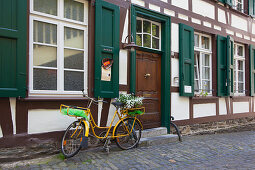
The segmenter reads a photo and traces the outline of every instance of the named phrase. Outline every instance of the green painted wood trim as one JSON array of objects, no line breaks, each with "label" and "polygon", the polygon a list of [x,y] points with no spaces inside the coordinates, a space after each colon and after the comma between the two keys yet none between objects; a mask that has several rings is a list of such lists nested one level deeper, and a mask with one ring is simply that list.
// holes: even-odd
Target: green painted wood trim
[{"label": "green painted wood trim", "polygon": [[[101,0],[97,0],[95,6],[95,33],[96,31],[95,38],[95,82],[94,95],[95,97],[110,98],[114,98],[119,96],[119,24],[120,20],[119,15],[120,13],[119,6]],[[101,81],[101,67],[103,58],[111,58],[114,62],[111,69],[111,81]],[[109,20],[112,20],[112,28],[106,26],[104,27],[106,20],[104,17],[108,17]],[[109,11],[113,13],[112,15],[109,15]]]},{"label": "green painted wood trim", "polygon": [[248,12],[249,10],[249,15],[253,16],[254,18],[255,16],[255,11],[254,13],[255,8],[254,10],[255,0],[249,0],[248,2],[249,6],[248,4],[249,9]]},{"label": "green painted wood trim", "polygon": [[[162,56],[161,63],[161,126],[167,128],[169,133],[170,129],[170,109],[171,111],[170,104],[170,89],[171,83],[170,74],[171,52],[171,19],[169,16],[158,13],[151,10],[145,9],[141,7],[132,4],[131,9],[131,33],[135,38],[136,32],[136,17],[138,16],[150,19],[161,23],[162,24],[161,28],[162,36],[161,46],[162,50],[161,51],[162,53],[161,58]],[[130,91],[134,93],[135,93],[136,87],[136,54],[135,52],[131,52],[131,56],[130,61],[131,61],[130,70]]]},{"label": "green painted wood trim", "polygon": [[251,45],[249,46],[250,54],[250,94],[251,96],[255,96],[255,81],[254,83],[255,79],[255,62],[254,64],[255,60],[255,46]]},{"label": "green painted wood trim", "polygon": [[234,65],[233,67],[234,63],[234,39],[232,37],[228,36],[227,37],[227,48],[226,46],[227,50],[227,95],[229,96],[233,96],[234,94]]},{"label": "green painted wood trim", "polygon": [[228,51],[227,48],[227,44],[230,44],[228,43],[227,42],[227,38],[219,35],[217,35],[217,96],[229,96],[229,94],[228,89],[226,85],[227,75],[227,71],[229,70],[227,64],[228,60],[226,59],[228,58],[227,55]]},{"label": "green painted wood trim", "polygon": [[[179,76],[180,96],[187,96],[191,97],[194,96],[194,29],[191,27],[181,23],[179,25]],[[189,93],[185,92],[185,86],[187,86],[191,87],[191,93]],[[187,34],[188,32],[188,36]]]},{"label": "green painted wood trim", "polygon": [[233,4],[232,0],[225,0],[225,3],[231,6],[233,5]]},{"label": "green painted wood trim", "polygon": [[[15,42],[12,46],[13,49],[11,53],[15,56],[16,60],[17,61],[12,61],[16,63],[16,68],[12,68],[14,75],[16,74],[16,77],[8,77],[13,79],[9,81],[15,82],[15,87],[5,87],[0,88],[0,97],[26,97],[26,77],[27,69],[26,71],[27,63],[27,25],[27,0],[17,0],[16,2],[16,6],[13,5],[13,10],[15,10],[11,15],[13,16],[4,16],[4,18],[11,18],[14,24],[12,29],[2,26],[0,29],[0,37],[15,41]],[[15,66],[11,66],[9,67],[13,67]]]}]

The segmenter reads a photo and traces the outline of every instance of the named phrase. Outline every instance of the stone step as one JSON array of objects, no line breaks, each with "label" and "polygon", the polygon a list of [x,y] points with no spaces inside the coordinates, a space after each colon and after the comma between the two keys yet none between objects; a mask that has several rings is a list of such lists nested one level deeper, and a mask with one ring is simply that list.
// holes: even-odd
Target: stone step
[{"label": "stone step", "polygon": [[141,138],[145,138],[159,136],[168,134],[167,133],[167,128],[165,127],[160,127],[156,128],[146,129],[142,131],[142,135]]},{"label": "stone step", "polygon": [[142,138],[140,139],[139,146],[146,146],[159,145],[166,144],[172,142],[176,142],[180,141],[178,139],[178,135],[171,134],[167,134],[167,135],[156,136],[152,137]]}]

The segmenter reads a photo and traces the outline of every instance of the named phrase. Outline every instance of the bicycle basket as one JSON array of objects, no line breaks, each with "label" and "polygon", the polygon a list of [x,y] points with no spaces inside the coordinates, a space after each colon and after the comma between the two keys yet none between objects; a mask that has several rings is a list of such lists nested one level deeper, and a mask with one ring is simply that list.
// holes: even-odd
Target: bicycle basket
[{"label": "bicycle basket", "polygon": [[73,117],[82,117],[88,120],[89,120],[88,117],[89,110],[88,108],[84,108],[80,107],[67,105],[61,104],[60,108],[60,112],[64,115],[67,115]]},{"label": "bicycle basket", "polygon": [[124,113],[129,115],[130,116],[134,116],[143,115],[145,112],[145,108],[143,107],[139,108],[132,108],[124,110]]}]

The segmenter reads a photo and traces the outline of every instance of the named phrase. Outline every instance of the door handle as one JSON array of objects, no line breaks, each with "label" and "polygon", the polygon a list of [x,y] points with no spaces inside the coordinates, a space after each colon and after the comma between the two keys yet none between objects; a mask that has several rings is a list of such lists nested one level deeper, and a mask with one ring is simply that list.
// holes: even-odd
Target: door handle
[{"label": "door handle", "polygon": [[144,77],[145,79],[151,76],[152,75],[148,73],[144,75]]}]

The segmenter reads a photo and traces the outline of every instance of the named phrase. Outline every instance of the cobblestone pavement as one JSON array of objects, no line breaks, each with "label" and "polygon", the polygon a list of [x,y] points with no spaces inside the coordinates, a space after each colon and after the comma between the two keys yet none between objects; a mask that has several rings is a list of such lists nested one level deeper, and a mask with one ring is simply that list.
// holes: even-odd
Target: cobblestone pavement
[{"label": "cobblestone pavement", "polygon": [[220,134],[196,136],[191,136],[185,137],[182,143],[178,142],[166,144],[158,146],[143,147],[139,147],[135,149],[124,151],[117,148],[113,147],[109,154],[109,155],[100,148],[92,150],[82,150],[75,156],[67,160],[62,160],[60,155],[51,156],[51,157],[33,160],[5,165],[0,165],[2,169],[10,168],[21,169],[101,169],[119,169],[123,170],[128,169],[201,169],[255,169],[255,131],[247,131],[244,132]]}]

